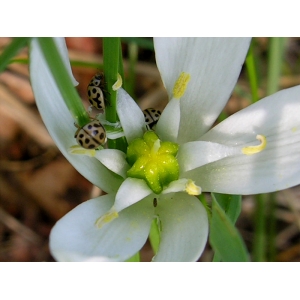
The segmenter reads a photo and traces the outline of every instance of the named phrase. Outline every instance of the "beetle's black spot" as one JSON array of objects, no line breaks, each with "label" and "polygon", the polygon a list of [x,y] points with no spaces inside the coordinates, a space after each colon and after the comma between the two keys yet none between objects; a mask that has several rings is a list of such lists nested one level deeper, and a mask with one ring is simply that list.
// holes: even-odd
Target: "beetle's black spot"
[{"label": "beetle's black spot", "polygon": [[93,130],[92,133],[93,136],[97,136],[99,132],[99,130]]}]

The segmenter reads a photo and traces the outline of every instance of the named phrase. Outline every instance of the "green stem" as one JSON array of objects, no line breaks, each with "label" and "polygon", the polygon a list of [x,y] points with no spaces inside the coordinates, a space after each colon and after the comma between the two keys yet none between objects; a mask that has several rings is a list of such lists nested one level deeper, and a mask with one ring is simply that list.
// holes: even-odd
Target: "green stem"
[{"label": "green stem", "polygon": [[[116,105],[117,107],[117,92],[112,89],[112,85],[113,86],[117,80],[118,75],[119,59],[120,54],[119,52],[120,42],[120,38],[112,38],[108,37],[103,39],[103,63],[105,78],[107,94],[107,98],[109,103],[106,107],[106,120],[112,123],[116,123],[118,119],[117,116]],[[109,148],[116,148],[116,140],[108,140],[108,144]]]},{"label": "green stem", "polygon": [[134,99],[135,76],[135,69],[137,61],[138,55],[138,47],[136,43],[132,42],[128,44],[129,54],[129,66],[127,91]]},{"label": "green stem", "polygon": [[265,230],[266,220],[265,216],[266,204],[266,195],[256,195],[255,200],[256,200],[255,215],[255,222],[254,237],[253,256],[253,260],[257,262],[261,262],[266,260],[266,234]]},{"label": "green stem", "polygon": [[[268,75],[267,94],[269,95],[274,93],[279,90],[279,86],[283,63],[285,47],[286,43],[286,38],[275,37],[270,39],[270,44],[268,62]],[[268,240],[269,260],[274,262],[276,253],[276,219],[275,215],[276,205],[276,192],[269,195],[268,227]]]},{"label": "green stem", "polygon": [[275,214],[276,208],[276,193],[272,193],[268,196],[270,196],[269,201],[270,202],[269,209],[268,235],[268,239],[269,261],[275,261],[276,255],[276,224],[277,226]]},{"label": "green stem", "polygon": [[246,63],[247,71],[250,83],[252,98],[252,102],[254,103],[259,100],[258,91],[258,81],[256,68],[254,58],[253,47],[253,43],[251,43],[246,60]]},{"label": "green stem", "polygon": [[270,39],[269,55],[268,60],[268,72],[267,91],[267,95],[273,94],[273,93],[277,92],[279,88],[279,84],[282,68],[283,56],[285,48],[285,44],[286,40],[285,38],[275,37],[271,38]]},{"label": "green stem", "polygon": [[50,70],[65,102],[77,124],[81,127],[85,125],[90,122],[90,118],[83,105],[82,101],[73,85],[70,75],[66,68],[65,64],[57,48],[53,38],[38,38],[39,43]]}]

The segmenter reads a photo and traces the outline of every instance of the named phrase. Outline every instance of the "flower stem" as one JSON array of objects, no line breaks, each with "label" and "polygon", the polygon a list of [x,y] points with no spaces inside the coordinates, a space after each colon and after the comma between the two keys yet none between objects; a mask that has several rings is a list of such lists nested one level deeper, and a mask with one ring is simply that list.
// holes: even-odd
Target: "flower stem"
[{"label": "flower stem", "polygon": [[255,200],[256,200],[255,215],[255,227],[253,247],[253,260],[257,262],[261,262],[266,260],[266,232],[265,228],[266,222],[265,218],[266,202],[266,195],[263,195],[259,194],[261,195],[256,195]]},{"label": "flower stem", "polygon": [[[109,103],[106,107],[106,120],[112,123],[116,123],[118,119],[116,110],[117,100],[117,91],[112,90],[112,87],[117,80],[119,65],[120,49],[120,38],[105,37],[107,38],[103,38],[103,64],[106,86],[107,94],[106,96]],[[108,140],[108,144],[109,148],[116,148],[116,140]]]},{"label": "flower stem", "polygon": [[81,127],[85,125],[90,122],[90,118],[83,105],[82,101],[73,85],[69,72],[67,70],[64,62],[53,39],[54,38],[38,38],[38,41],[48,65],[51,72],[63,98],[68,108],[79,126]]},{"label": "flower stem", "polygon": [[254,103],[259,100],[258,91],[258,82],[256,69],[254,57],[253,48],[253,42],[252,42],[249,49],[246,60],[247,71],[250,83],[251,90],[252,96],[252,102]]},{"label": "flower stem", "polygon": [[138,47],[136,43],[132,42],[131,41],[128,45],[129,51],[129,61],[128,80],[127,91],[134,99],[134,94],[135,76],[135,70],[138,57]]},{"label": "flower stem", "polygon": [[[270,39],[270,45],[268,61],[268,73],[267,94],[269,95],[274,93],[279,90],[279,84],[282,71],[283,61],[286,42],[286,38],[274,37]],[[269,261],[274,261],[276,253],[276,219],[275,215],[276,205],[276,193],[271,193],[273,194],[269,194],[269,200],[268,223],[268,245]]]},{"label": "flower stem", "polygon": [[274,93],[278,91],[279,87],[279,82],[281,74],[282,68],[282,63],[285,46],[286,38],[274,37],[269,39],[270,44],[268,62],[268,72],[267,91],[267,95],[273,94]]}]

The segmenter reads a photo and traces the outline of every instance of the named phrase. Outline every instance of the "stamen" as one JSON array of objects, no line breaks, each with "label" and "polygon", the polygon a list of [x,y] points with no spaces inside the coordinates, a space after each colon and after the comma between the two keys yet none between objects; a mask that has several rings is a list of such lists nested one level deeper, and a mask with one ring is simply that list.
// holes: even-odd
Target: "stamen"
[{"label": "stamen", "polygon": [[151,154],[154,155],[157,153],[160,147],[160,141],[158,138],[154,143],[151,149]]},{"label": "stamen", "polygon": [[200,187],[196,185],[195,185],[194,181],[190,180],[188,180],[186,184],[186,188],[185,191],[190,195],[200,195],[201,193],[201,187]]},{"label": "stamen", "polygon": [[189,73],[182,72],[176,82],[173,89],[173,97],[177,99],[180,99],[184,94],[187,87],[188,82],[190,81],[190,77],[191,77]]},{"label": "stamen", "polygon": [[254,146],[249,146],[242,148],[242,153],[246,155],[252,155],[260,152],[265,149],[266,145],[267,145],[267,141],[265,136],[261,135],[257,135],[256,138],[257,139],[261,142],[261,144]]},{"label": "stamen", "polygon": [[190,179],[182,178],[172,182],[163,190],[162,194],[166,194],[168,193],[184,191],[190,195],[200,195],[202,191],[201,189],[202,188],[198,186]]},{"label": "stamen", "polygon": [[112,90],[116,91],[117,90],[120,88],[121,88],[122,84],[122,78],[120,74],[118,72],[117,79],[117,80],[112,87]]},{"label": "stamen", "polygon": [[96,153],[96,150],[94,149],[86,149],[78,145],[74,145],[70,147],[68,151],[71,154],[82,155],[91,156],[89,157],[94,157]]},{"label": "stamen", "polygon": [[97,228],[101,228],[104,225],[110,222],[116,218],[118,217],[118,212],[113,210],[114,211],[110,211],[96,220],[95,224]]}]

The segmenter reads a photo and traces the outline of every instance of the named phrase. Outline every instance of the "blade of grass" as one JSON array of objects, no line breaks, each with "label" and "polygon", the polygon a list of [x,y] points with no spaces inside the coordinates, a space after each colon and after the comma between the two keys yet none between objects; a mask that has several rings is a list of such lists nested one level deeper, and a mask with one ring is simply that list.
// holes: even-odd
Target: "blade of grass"
[{"label": "blade of grass", "polygon": [[26,37],[17,37],[19,38],[14,38],[10,44],[6,47],[0,56],[0,73],[5,70],[5,69],[10,62],[11,59],[23,48],[27,45],[30,40],[30,38]]},{"label": "blade of grass", "polygon": [[38,41],[48,65],[63,98],[67,106],[75,119],[77,124],[81,127],[85,125],[90,122],[90,118],[83,105],[82,101],[73,85],[72,81],[59,52],[53,39],[54,38],[38,38]]},{"label": "blade of grass", "polygon": [[[214,198],[215,199],[226,214],[231,222],[233,226],[234,225],[241,212],[242,201],[242,197],[239,195],[230,195],[226,194],[212,193]],[[219,262],[221,259],[221,255],[220,257],[219,253],[215,252],[213,259],[213,262]]]},{"label": "blade of grass", "polygon": [[242,238],[232,222],[221,207],[216,199],[214,194],[212,194],[212,217],[210,223],[210,243],[216,254],[218,259],[220,259],[225,262],[245,262],[249,261],[247,249]]}]

